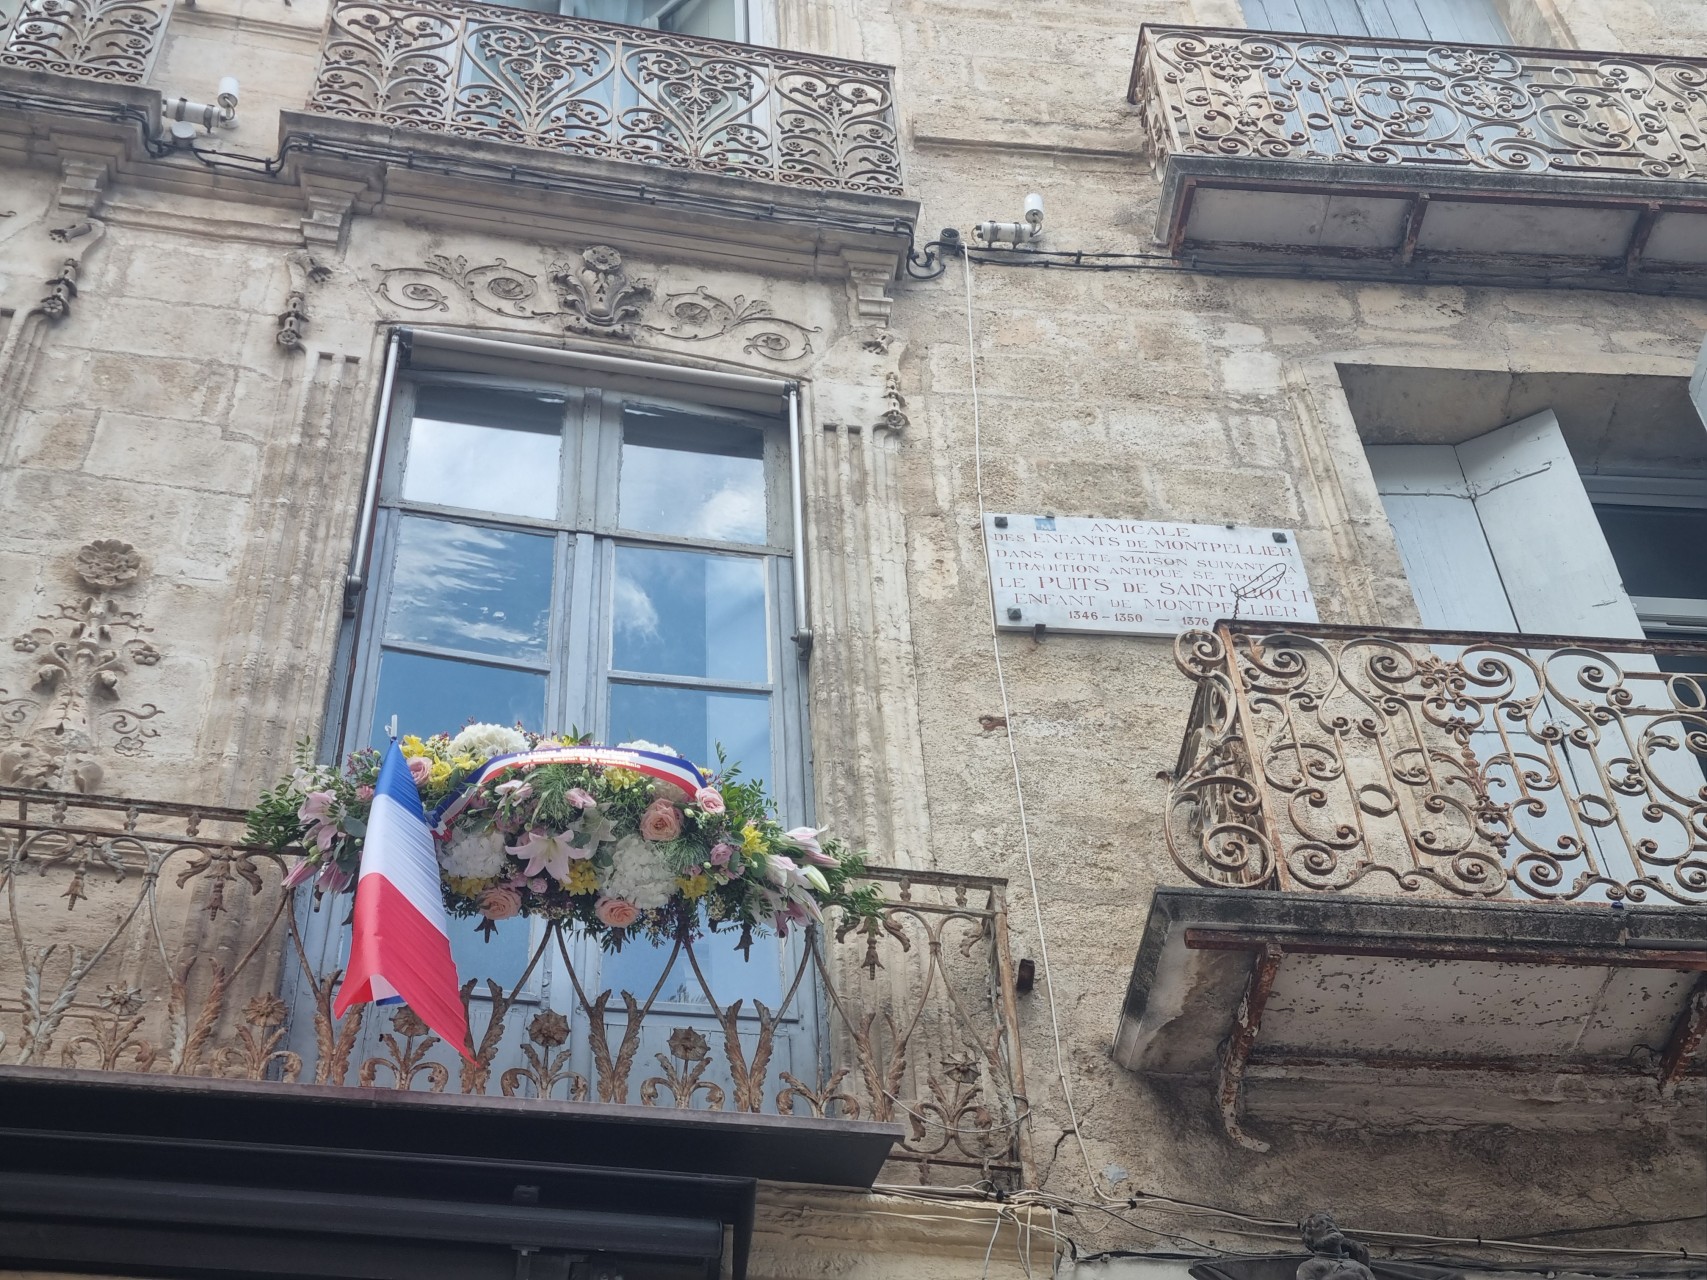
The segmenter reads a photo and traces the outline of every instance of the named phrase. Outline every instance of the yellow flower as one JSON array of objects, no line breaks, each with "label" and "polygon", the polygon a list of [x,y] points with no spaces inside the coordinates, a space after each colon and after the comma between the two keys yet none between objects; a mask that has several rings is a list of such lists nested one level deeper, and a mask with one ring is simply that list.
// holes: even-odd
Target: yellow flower
[{"label": "yellow flower", "polygon": [[642,782],[642,776],[636,772],[618,767],[612,767],[605,770],[604,777],[608,784],[614,788],[622,789],[637,785]]},{"label": "yellow flower", "polygon": [[451,766],[443,761],[436,761],[433,766],[429,778],[430,785],[441,785],[448,781],[452,772]]},{"label": "yellow flower", "polygon": [[690,877],[677,877],[676,882],[677,887],[684,896],[691,900],[696,900],[702,897],[709,891],[710,885],[709,877],[702,872]]},{"label": "yellow flower", "polygon": [[452,763],[457,770],[471,771],[478,766],[478,761],[471,755],[464,754],[454,757]]},{"label": "yellow flower", "polygon": [[464,897],[476,897],[492,882],[478,877],[447,877],[447,882],[451,889],[457,894]]},{"label": "yellow flower", "polygon": [[429,751],[419,737],[415,735],[408,735],[402,738],[400,746],[401,753],[407,758],[419,757],[431,755]]},{"label": "yellow flower", "polygon": [[562,883],[570,894],[583,894],[596,891],[598,887],[598,873],[590,860],[575,860],[570,863],[568,878]]},{"label": "yellow flower", "polygon": [[743,853],[750,855],[764,851],[764,840],[762,834],[754,824],[747,823],[744,828],[741,848]]}]

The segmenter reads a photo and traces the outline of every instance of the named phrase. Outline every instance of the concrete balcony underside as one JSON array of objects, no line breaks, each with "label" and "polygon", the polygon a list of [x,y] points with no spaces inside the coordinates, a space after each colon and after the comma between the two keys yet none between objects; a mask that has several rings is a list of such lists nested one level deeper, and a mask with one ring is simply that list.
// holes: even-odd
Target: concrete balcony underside
[{"label": "concrete balcony underside", "polygon": [[1707,67],[1702,61],[1550,50],[1494,49],[1190,28],[1145,28],[1129,97],[1141,110],[1163,187],[1155,236],[1179,258],[1208,263],[1292,265],[1305,273],[1403,279],[1573,286],[1688,294],[1707,293],[1707,163],[1700,140],[1707,109],[1693,85]]},{"label": "concrete balcony underside", "polygon": [[1632,1125],[1700,1126],[1707,1081],[1698,1052],[1707,1021],[1707,917],[1698,911],[1515,903],[1453,903],[1266,891],[1158,889],[1139,947],[1115,1043],[1115,1059],[1130,1069],[1195,1090],[1211,1087],[1230,1138],[1255,1150],[1268,1148],[1244,1123],[1321,1124],[1355,1115],[1362,1124],[1486,1125],[1601,1130]]}]

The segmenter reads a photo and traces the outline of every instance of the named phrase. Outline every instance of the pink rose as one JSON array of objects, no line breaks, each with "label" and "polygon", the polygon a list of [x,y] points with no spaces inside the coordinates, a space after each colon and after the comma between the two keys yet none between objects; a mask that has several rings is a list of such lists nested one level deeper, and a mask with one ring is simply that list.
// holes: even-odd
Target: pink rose
[{"label": "pink rose", "polygon": [[710,851],[709,858],[711,864],[715,866],[726,866],[735,852],[734,847],[726,843],[721,842],[714,845]]},{"label": "pink rose", "polygon": [[655,842],[674,840],[680,835],[682,827],[681,812],[669,801],[661,798],[653,801],[642,814],[639,825],[639,832],[644,839]]},{"label": "pink rose", "polygon": [[535,877],[527,881],[527,886],[531,891],[537,895],[542,895],[547,892],[549,885],[547,880],[543,877]]},{"label": "pink rose", "polygon": [[358,800],[364,802],[371,801],[374,795],[374,787],[367,785],[363,785],[357,788],[356,795]]},{"label": "pink rose", "polygon": [[428,781],[432,772],[433,762],[428,757],[413,757],[408,760],[408,767],[414,781],[418,786]]},{"label": "pink rose", "polygon": [[477,908],[486,919],[494,921],[509,919],[519,915],[521,908],[521,896],[515,889],[502,886],[494,886],[483,891],[477,901]]},{"label": "pink rose", "polygon": [[595,797],[584,789],[577,787],[569,790],[566,794],[567,799],[578,808],[584,810],[594,807],[597,802]]},{"label": "pink rose", "polygon": [[308,793],[298,811],[298,819],[304,823],[329,818],[336,801],[336,793],[330,790],[323,790]]},{"label": "pink rose", "polygon": [[611,928],[625,928],[633,924],[640,916],[640,911],[635,905],[623,899],[614,897],[603,897],[597,902],[595,910],[600,922]]},{"label": "pink rose", "polygon": [[723,798],[717,790],[710,788],[703,788],[695,793],[695,801],[704,813],[712,815],[719,815],[725,813],[725,803]]}]

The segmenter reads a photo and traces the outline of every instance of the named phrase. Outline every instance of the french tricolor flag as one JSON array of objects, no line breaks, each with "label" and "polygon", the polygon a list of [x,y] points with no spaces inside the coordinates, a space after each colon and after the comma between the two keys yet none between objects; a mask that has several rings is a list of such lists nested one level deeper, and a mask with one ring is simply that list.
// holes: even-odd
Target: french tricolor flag
[{"label": "french tricolor flag", "polygon": [[354,1004],[367,1001],[383,1004],[404,1003],[447,1043],[469,1058],[468,1027],[450,947],[436,855],[417,788],[399,746],[393,741],[384,760],[375,787],[355,896],[350,963],[333,1012],[339,1018]]}]

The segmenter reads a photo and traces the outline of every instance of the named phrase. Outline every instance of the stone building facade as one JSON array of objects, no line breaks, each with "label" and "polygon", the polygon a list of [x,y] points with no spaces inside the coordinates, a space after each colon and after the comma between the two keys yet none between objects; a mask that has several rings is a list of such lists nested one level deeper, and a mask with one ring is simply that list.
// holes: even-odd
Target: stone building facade
[{"label": "stone building facade", "polygon": [[[1598,508],[1683,512],[1629,554],[1684,563],[1707,486],[1700,352],[1707,327],[1707,5],[1695,0],[1489,0],[1509,44],[1468,47],[1355,30],[1258,37],[1238,0],[1075,0],[1023,9],[982,0],[754,0],[726,45],[534,13],[450,0],[416,6],[348,0],[0,0],[0,632],[0,775],[10,809],[0,1020],[14,1111],[61,1073],[87,1091],[124,1070],[196,1083],[245,1072],[184,1042],[197,1007],[238,1045],[236,1000],[208,1005],[209,965],[239,972],[252,1001],[302,977],[259,906],[208,912],[203,882],[159,878],[160,987],[136,998],[155,1057],[73,1042],[77,1010],[104,1017],[90,985],[51,1046],[26,974],[59,983],[134,917],[65,913],[63,877],[107,875],[99,858],[19,859],[25,833],[75,823],[38,791],[181,806],[242,808],[286,769],[300,738],[330,759],[384,714],[377,663],[402,522],[448,505],[400,488],[399,387],[455,385],[699,404],[766,424],[766,671],[727,697],[771,697],[773,783],[791,812],[865,847],[907,893],[974,908],[976,937],[920,941],[912,970],[829,971],[902,998],[931,972],[975,1009],[982,1058],[958,1056],[954,1015],[926,1022],[906,1082],[864,1093],[864,1115],[909,1132],[874,1190],[813,1174],[828,1157],[706,1157],[705,1170],[756,1182],[750,1276],[1123,1276],[1296,1251],[1286,1226],[1320,1210],[1404,1266],[1565,1271],[1698,1269],[1704,1229],[1702,814],[1690,715],[1690,617],[1643,603],[1695,597],[1625,579],[1612,625],[1575,541]],[[1203,639],[993,621],[985,514],[1272,530],[1295,540],[1328,654],[1361,627],[1534,633],[1500,654],[1568,650],[1559,633],[1633,640],[1619,678],[1590,677],[1604,729],[1674,720],[1671,764],[1607,765],[1566,808],[1578,845],[1488,779],[1426,812],[1462,814],[1464,861],[1396,817],[1422,770],[1485,767],[1499,712],[1456,734],[1426,671],[1359,695],[1344,681],[1349,720],[1257,744],[1259,674],[1231,695],[1244,631]],[[1546,413],[1565,453],[1451,494],[1468,502],[1541,471],[1563,484],[1508,511],[1538,566],[1502,626],[1450,608],[1481,570],[1409,544],[1397,499],[1450,496],[1401,476],[1399,449],[1449,450]],[[129,1274],[140,1256],[57,1253],[0,1196],[9,1273]],[[832,1144],[851,1107],[780,1105],[778,1144]],[[610,719],[609,682],[551,667],[549,707]],[[1357,719],[1415,715],[1421,756],[1390,761]],[[602,547],[606,526],[552,513],[519,526]],[[1565,743],[1540,731],[1523,749],[1562,798]],[[299,1051],[314,1037],[302,1002],[256,1025]],[[1397,631],[1380,641],[1408,664],[1467,645]],[[107,955],[121,989],[151,964],[146,947]],[[1329,785],[1373,767],[1345,810]],[[1221,689],[1249,730],[1230,750]],[[1042,195],[1041,234],[1021,217],[1027,193]],[[571,573],[553,610],[581,608]]]}]

